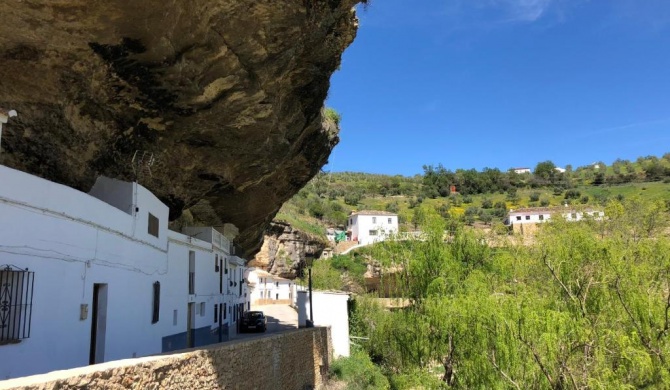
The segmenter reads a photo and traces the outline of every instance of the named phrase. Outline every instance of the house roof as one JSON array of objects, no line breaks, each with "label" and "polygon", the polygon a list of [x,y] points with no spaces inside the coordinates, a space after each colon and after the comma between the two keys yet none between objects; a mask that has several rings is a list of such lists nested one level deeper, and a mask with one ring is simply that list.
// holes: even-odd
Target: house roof
[{"label": "house roof", "polygon": [[351,213],[351,215],[364,215],[383,216],[398,216],[396,215],[398,214],[385,211],[375,210],[363,210],[359,211],[356,211]]},{"label": "house roof", "polygon": [[526,167],[515,167],[510,169],[514,170],[530,170],[530,168]]}]

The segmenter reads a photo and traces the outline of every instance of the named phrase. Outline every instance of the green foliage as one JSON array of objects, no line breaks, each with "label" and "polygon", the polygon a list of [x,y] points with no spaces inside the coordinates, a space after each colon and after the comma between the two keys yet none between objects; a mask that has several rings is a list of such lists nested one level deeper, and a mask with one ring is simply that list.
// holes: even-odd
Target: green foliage
[{"label": "green foliage", "polygon": [[387,242],[371,249],[370,255],[386,266],[401,269],[393,294],[408,300],[409,306],[401,310],[387,311],[365,298],[358,298],[352,314],[352,332],[371,339],[363,345],[368,355],[389,374],[393,388],[414,388],[418,386],[470,389],[661,388],[670,387],[670,280],[670,240],[664,233],[669,224],[663,201],[649,202],[634,196],[607,204],[605,220],[588,219],[578,223],[555,218],[543,225],[534,241],[527,246],[508,243],[489,248],[485,239],[469,229],[459,229],[445,242],[445,220],[432,208],[424,210],[423,227],[425,241]]},{"label": "green foliage", "polygon": [[336,125],[337,126],[339,126],[341,121],[341,116],[335,109],[331,108],[325,108],[324,113],[326,120],[330,121]]},{"label": "green foliage", "polygon": [[385,390],[390,388],[389,382],[378,366],[374,365],[366,353],[354,347],[350,357],[336,359],[331,366],[331,374],[346,383],[349,390]]},{"label": "green foliage", "polygon": [[[312,269],[312,284],[314,289],[325,290],[341,290],[343,286],[341,274],[339,271],[333,268],[328,260],[315,260]],[[303,279],[303,283],[307,283],[306,274]]]},{"label": "green foliage", "polygon": [[535,191],[531,193],[529,198],[531,202],[535,202],[539,201],[541,193]]},{"label": "green foliage", "polygon": [[565,199],[579,199],[581,195],[580,191],[571,189],[565,192]]},{"label": "green foliage", "polygon": [[344,196],[344,202],[348,205],[353,206],[357,206],[361,199],[362,199],[362,195],[360,193],[352,192],[353,193],[349,193]]}]

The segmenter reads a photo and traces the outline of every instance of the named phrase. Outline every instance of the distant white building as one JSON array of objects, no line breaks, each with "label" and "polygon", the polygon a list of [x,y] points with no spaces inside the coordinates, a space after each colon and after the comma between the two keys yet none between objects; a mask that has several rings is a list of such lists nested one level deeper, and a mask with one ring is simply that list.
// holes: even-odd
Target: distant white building
[{"label": "distant white building", "polygon": [[259,268],[251,268],[247,270],[247,278],[250,290],[251,305],[279,304],[293,304],[294,285],[295,283],[291,280],[280,277],[269,273]]},{"label": "distant white building", "polygon": [[366,245],[382,241],[398,233],[398,218],[397,214],[383,211],[374,211],[367,210],[363,211],[353,212],[349,215],[347,229],[347,234],[350,235],[352,241],[357,241],[361,244]]},{"label": "distant white building", "polygon": [[241,313],[249,303],[245,296],[244,261],[235,255],[231,243],[237,233],[232,224],[222,228],[225,235],[212,228],[198,228],[188,235],[168,230],[168,207],[141,185],[107,178],[98,179],[89,194],[0,165],[0,363],[0,379],[6,379],[121,359],[160,353],[227,340],[234,332]]},{"label": "distant white building", "polygon": [[513,171],[518,174],[532,173],[530,168],[521,167],[517,167],[519,168],[512,168],[512,172]]},{"label": "distant white building", "polygon": [[566,171],[566,169],[564,168],[559,167],[555,167],[554,170],[560,173],[565,173]]},{"label": "distant white building", "polygon": [[519,231],[524,224],[536,224],[549,221],[553,215],[561,214],[566,221],[579,221],[587,218],[591,218],[599,220],[604,217],[604,212],[592,209],[578,210],[568,208],[555,207],[551,208],[526,208],[514,210],[510,210],[507,222],[508,226],[512,226],[514,231]]}]

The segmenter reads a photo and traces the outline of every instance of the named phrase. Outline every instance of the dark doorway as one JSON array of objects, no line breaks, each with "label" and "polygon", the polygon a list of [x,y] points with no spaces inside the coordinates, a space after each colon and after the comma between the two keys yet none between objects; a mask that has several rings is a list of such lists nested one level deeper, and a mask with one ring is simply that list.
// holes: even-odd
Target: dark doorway
[{"label": "dark doorway", "polygon": [[91,321],[91,336],[89,360],[89,364],[94,364],[104,362],[105,337],[106,333],[107,305],[107,284],[99,284],[95,283],[93,287],[92,314]]}]

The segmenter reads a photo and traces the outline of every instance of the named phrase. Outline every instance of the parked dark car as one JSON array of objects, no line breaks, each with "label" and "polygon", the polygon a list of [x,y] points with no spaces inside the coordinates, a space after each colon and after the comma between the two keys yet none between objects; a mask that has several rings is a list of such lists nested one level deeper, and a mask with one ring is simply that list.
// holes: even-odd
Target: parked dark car
[{"label": "parked dark car", "polygon": [[250,331],[256,331],[265,332],[267,328],[267,319],[262,311],[249,311],[245,312],[242,319],[241,328],[240,327],[241,332]]}]

